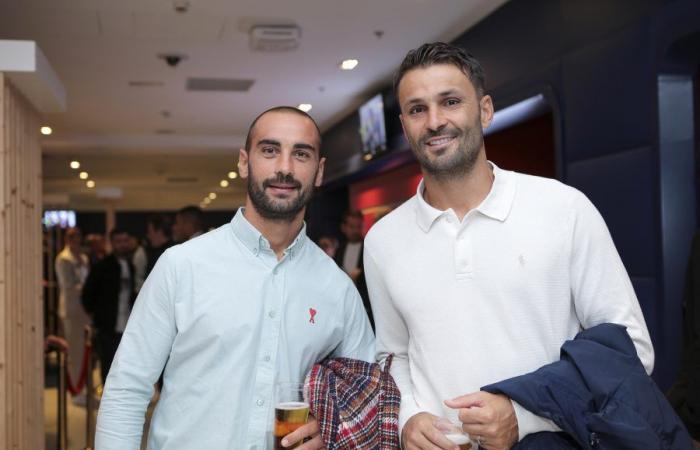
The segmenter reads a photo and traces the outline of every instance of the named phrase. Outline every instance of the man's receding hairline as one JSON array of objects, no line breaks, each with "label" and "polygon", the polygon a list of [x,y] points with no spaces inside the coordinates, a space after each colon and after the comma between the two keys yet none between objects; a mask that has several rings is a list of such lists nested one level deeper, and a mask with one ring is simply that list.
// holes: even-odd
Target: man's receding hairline
[{"label": "man's receding hairline", "polygon": [[316,122],[309,116],[307,114],[300,111],[296,113],[296,108],[290,107],[279,107],[281,108],[264,111],[253,123],[249,133],[251,140],[250,144],[251,148],[258,144],[252,140],[252,139],[259,123],[265,117],[270,114],[285,114],[295,116],[304,119],[311,124],[317,135],[317,139],[319,147],[317,150],[320,154],[321,135]]}]

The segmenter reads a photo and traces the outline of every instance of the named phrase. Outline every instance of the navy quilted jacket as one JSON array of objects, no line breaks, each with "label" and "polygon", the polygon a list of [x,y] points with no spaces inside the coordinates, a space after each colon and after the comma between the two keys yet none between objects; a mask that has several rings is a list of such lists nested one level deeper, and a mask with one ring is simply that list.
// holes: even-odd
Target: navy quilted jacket
[{"label": "navy quilted jacket", "polygon": [[503,393],[533,413],[552,420],[566,433],[538,433],[528,436],[513,448],[520,450],[543,449],[551,450],[568,449],[693,450],[692,442],[684,426],[653,380],[648,376],[624,327],[612,324],[602,324],[583,331],[562,346],[560,360],[545,366],[531,373],[506,380],[481,388],[492,393]]}]

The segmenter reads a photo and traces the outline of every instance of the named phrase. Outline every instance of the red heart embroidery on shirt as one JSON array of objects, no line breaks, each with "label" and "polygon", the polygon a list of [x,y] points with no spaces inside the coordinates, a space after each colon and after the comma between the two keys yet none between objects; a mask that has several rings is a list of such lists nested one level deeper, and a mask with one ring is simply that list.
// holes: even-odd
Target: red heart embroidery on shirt
[{"label": "red heart embroidery on shirt", "polygon": [[310,318],[309,322],[311,323],[315,323],[315,322],[314,318],[317,312],[314,308],[309,308]]}]

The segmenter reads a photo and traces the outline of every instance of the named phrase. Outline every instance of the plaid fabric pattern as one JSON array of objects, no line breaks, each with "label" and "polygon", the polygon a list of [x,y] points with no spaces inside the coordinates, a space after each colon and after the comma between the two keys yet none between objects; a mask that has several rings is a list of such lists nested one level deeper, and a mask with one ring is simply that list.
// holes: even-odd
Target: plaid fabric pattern
[{"label": "plaid fabric pattern", "polygon": [[387,358],[383,372],[378,364],[345,358],[338,358],[327,360],[313,366],[305,381],[311,412],[319,422],[322,439],[328,450],[399,450],[398,419],[400,400],[400,393],[389,371],[392,355]]}]

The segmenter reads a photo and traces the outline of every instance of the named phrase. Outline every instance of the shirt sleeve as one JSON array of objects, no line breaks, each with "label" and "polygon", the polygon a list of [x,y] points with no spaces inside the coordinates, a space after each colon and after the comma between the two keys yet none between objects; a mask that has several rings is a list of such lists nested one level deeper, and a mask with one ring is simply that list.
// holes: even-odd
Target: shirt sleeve
[{"label": "shirt sleeve", "polygon": [[584,329],[603,323],[613,323],[625,326],[636,348],[637,353],[647,372],[651,373],[654,361],[654,351],[642,311],[631,282],[603,218],[591,202],[579,192],[574,202],[572,246],[570,264],[571,291],[578,318]]},{"label": "shirt sleeve", "polygon": [[345,291],[344,308],[344,315],[345,323],[343,335],[343,340],[333,353],[333,356],[357,359],[369,362],[374,362],[375,344],[375,338],[360,296],[353,283],[348,278],[348,286]]},{"label": "shirt sleeve", "polygon": [[174,309],[174,298],[176,290],[176,279],[172,256],[167,253],[160,258],[153,271],[145,283],[135,303],[109,373],[100,405],[96,429],[96,448],[103,450],[136,450],[140,449],[145,413],[153,393],[153,387],[161,373],[169,354],[176,332]]},{"label": "shirt sleeve", "polygon": [[394,305],[393,300],[384,282],[382,273],[374,258],[370,245],[365,244],[364,253],[364,270],[377,332],[376,351],[376,361],[382,361],[390,354],[394,355],[391,368],[391,374],[401,394],[401,400],[399,414],[399,435],[400,437],[405,423],[414,415],[422,411],[418,406],[414,398],[411,381],[408,357],[408,351],[409,333],[404,321]]}]

